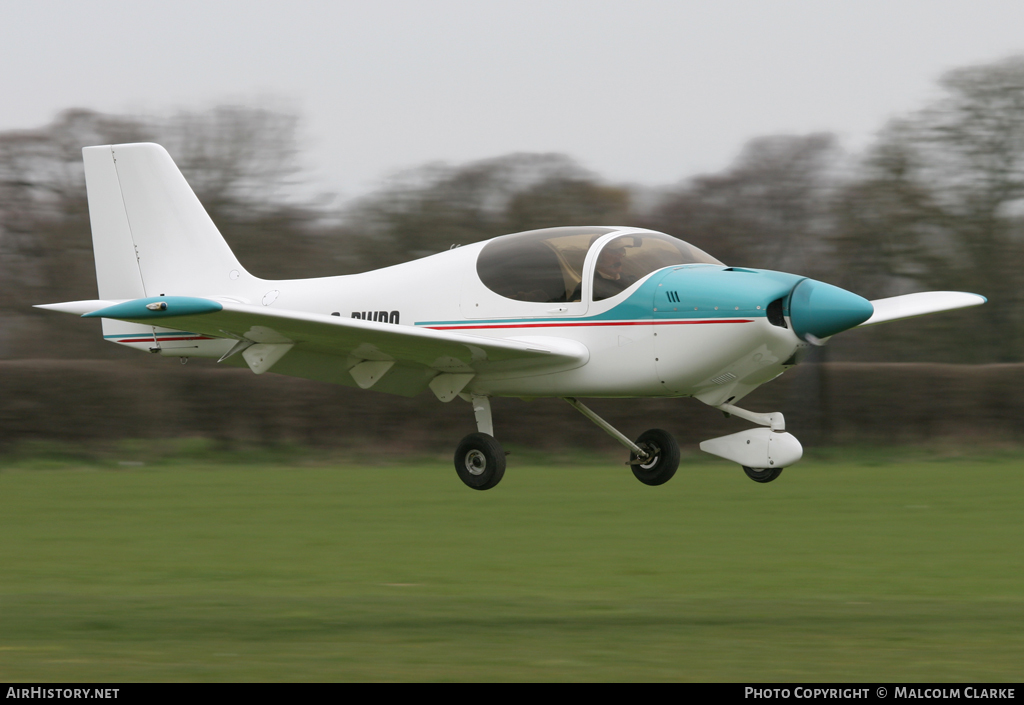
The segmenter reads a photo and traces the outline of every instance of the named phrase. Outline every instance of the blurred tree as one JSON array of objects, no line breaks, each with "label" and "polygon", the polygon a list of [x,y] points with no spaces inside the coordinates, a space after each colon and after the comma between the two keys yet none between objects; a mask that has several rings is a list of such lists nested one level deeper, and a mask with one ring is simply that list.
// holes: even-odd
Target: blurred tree
[{"label": "blurred tree", "polygon": [[904,334],[925,332],[951,341],[964,338],[948,327],[962,328],[968,320],[975,331],[969,344],[952,344],[939,359],[966,361],[1019,361],[1024,353],[1024,299],[1017,279],[1024,264],[1024,56],[991,64],[954,70],[940,80],[944,95],[928,107],[889,126],[864,161],[863,174],[837,199],[840,233],[836,243],[851,271],[873,280],[872,293],[879,295],[901,293],[915,287],[974,291],[990,298],[985,307],[904,328]]},{"label": "blurred tree", "polygon": [[828,133],[801,136],[772,136],[756,138],[747,143],[734,164],[722,173],[696,177],[667,192],[645,220],[647,227],[664,231],[688,241],[729,264],[792,271],[825,278],[831,273],[828,258],[829,199],[837,184],[837,171],[841,156],[834,137]]},{"label": "blurred tree", "polygon": [[544,180],[516,194],[505,209],[504,225],[507,232],[517,232],[541,228],[568,225],[607,225],[611,224],[628,225],[631,218],[630,206],[631,200],[629,191],[624,188],[604,185],[593,180],[576,177],[556,176]]},{"label": "blurred tree", "polygon": [[351,261],[339,228],[328,224],[323,209],[295,199],[294,194],[302,178],[299,162],[298,115],[264,108],[227,105],[204,111],[183,111],[156,123],[159,135],[158,141],[165,146],[242,264],[252,273],[267,279],[284,279],[335,275],[359,270],[359,264]]},{"label": "blurred tree", "polygon": [[629,200],[627,191],[601,185],[595,177],[564,155],[550,154],[513,154],[456,167],[432,164],[402,173],[384,188],[352,206],[343,217],[349,242],[354,243],[368,268],[390,265],[449,249],[454,244],[470,243],[521,230],[574,224],[589,225],[610,218],[627,219]]},{"label": "blurred tree", "polygon": [[297,183],[299,174],[297,129],[299,122],[298,115],[266,109],[230,105],[216,107],[210,110],[181,112],[159,123],[160,142],[174,157],[176,163],[197,195],[211,214],[250,218],[256,213],[276,209],[287,200],[287,189]]}]

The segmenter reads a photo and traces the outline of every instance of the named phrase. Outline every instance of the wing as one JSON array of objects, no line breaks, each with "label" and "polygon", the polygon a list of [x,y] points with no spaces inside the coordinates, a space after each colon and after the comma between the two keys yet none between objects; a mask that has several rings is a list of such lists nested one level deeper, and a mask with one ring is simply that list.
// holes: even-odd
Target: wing
[{"label": "wing", "polygon": [[944,311],[986,304],[987,298],[973,293],[940,291],[941,292],[926,292],[910,294],[870,301],[874,308],[874,314],[860,326],[867,326]]},{"label": "wing", "polygon": [[272,369],[279,373],[358,386],[398,394],[415,395],[428,386],[445,402],[455,397],[477,374],[543,374],[579,367],[589,360],[589,350],[577,341],[553,337],[493,338],[319,314],[285,310],[203,298],[167,296],[122,302],[88,301],[42,306],[57,311],[84,313],[83,317],[107,318],[189,331],[216,338],[233,339],[237,342],[221,360],[239,353],[257,375]]}]

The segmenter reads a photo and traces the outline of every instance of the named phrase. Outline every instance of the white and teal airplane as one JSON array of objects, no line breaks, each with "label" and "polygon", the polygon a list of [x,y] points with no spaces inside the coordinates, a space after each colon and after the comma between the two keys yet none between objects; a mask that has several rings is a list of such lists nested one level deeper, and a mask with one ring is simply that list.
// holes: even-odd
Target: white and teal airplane
[{"label": "white and teal airplane", "polygon": [[756,482],[769,482],[803,455],[800,443],[786,431],[782,413],[755,413],[735,406],[743,397],[799,362],[808,349],[847,329],[984,303],[983,296],[957,292],[928,292],[871,301],[835,286],[793,274],[728,266],[691,245],[662,233],[631,227],[563,227],[511,234],[363,274],[310,279],[269,281],[252,276],[240,264],[167,152],[155,143],[95,146],[83,149],[99,299],[42,305],[47,309],[100,319],[105,340],[165,356],[214,358],[227,364],[407,396],[429,389],[444,403],[458,397],[471,403],[479,431],[463,438],[455,454],[455,470],[466,485],[478,490],[493,488],[504,475],[506,454],[494,436],[490,397],[561,397],[629,449],[632,472],[643,484],[660,485],[673,477],[679,462],[679,448],[669,432],[653,428],[631,441],[580,402],[585,397],[691,397],[758,427],[700,443],[700,449],[738,463]]}]

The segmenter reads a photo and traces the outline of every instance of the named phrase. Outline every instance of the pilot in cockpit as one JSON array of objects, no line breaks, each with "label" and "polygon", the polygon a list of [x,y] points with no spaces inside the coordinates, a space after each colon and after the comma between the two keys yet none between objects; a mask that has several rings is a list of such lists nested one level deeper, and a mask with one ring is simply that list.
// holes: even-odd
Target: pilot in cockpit
[{"label": "pilot in cockpit", "polygon": [[[595,264],[595,272],[593,283],[592,300],[598,301],[612,297],[623,291],[634,283],[635,279],[623,273],[623,266],[626,255],[625,247],[608,246],[601,251]],[[582,287],[582,281],[574,293],[572,300],[579,301]]]},{"label": "pilot in cockpit", "polygon": [[623,274],[623,265],[626,254],[625,247],[605,247],[599,255],[595,267],[595,273],[593,285],[593,301],[602,300],[614,296],[627,288],[635,282],[631,278]]}]

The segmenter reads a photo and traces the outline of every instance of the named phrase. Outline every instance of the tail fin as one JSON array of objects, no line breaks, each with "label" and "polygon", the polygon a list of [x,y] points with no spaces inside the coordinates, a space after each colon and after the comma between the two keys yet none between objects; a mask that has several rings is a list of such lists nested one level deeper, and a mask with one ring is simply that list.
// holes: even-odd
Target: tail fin
[{"label": "tail fin", "polygon": [[99,298],[107,300],[132,299],[165,294],[190,295],[229,294],[250,277],[241,266],[202,205],[165,149],[159,145],[142,143],[90,147],[84,148],[83,153],[99,293]]}]

